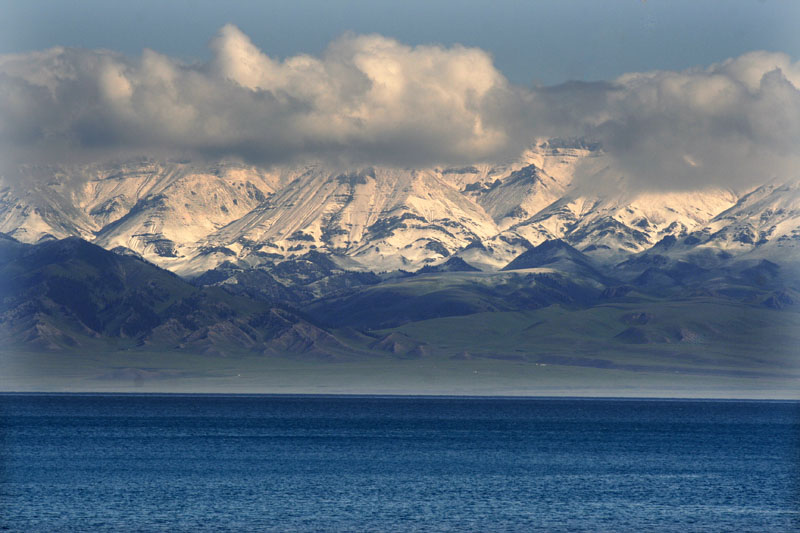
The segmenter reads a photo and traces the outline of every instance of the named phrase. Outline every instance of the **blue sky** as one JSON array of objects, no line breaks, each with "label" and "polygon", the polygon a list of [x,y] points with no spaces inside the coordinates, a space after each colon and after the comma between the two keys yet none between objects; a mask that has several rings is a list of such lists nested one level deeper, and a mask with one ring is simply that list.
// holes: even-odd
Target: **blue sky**
[{"label": "blue sky", "polygon": [[249,36],[254,44],[272,57],[281,58],[302,52],[317,55],[333,40],[349,30],[356,33],[378,33],[410,45],[436,43],[447,45],[457,43],[481,48],[491,53],[497,68],[515,84],[554,84],[569,80],[608,80],[626,72],[659,69],[679,70],[696,65],[705,65],[754,50],[780,51],[800,59],[800,2],[789,0],[570,0],[539,2],[520,0],[477,1],[469,0],[407,0],[403,2],[302,0],[262,2],[189,0],[120,2],[92,0],[78,2],[26,0],[0,2],[0,53],[32,51],[58,45],[114,49],[135,56],[145,47],[186,60],[205,60],[209,56],[208,42],[223,24],[233,23]]}]

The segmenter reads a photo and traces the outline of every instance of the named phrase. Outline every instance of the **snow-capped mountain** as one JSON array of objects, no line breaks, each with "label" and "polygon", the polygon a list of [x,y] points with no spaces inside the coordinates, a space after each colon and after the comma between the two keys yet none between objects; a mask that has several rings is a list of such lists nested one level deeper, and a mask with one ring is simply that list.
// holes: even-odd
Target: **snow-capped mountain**
[{"label": "snow-capped mountain", "polygon": [[0,186],[0,231],[28,243],[76,235],[108,249],[138,254],[152,262],[182,275],[196,276],[225,262],[245,268],[300,257],[313,250],[328,255],[343,269],[372,271],[411,270],[442,263],[455,256],[484,270],[498,270],[529,249],[551,239],[561,239],[601,264],[615,264],[674,238],[673,254],[687,254],[706,247],[724,250],[727,254],[773,257],[793,251],[800,234],[800,196],[798,183],[766,185],[741,194],[723,188],[676,192],[628,191],[621,187],[596,187],[597,182],[608,183],[608,163],[602,149],[584,141],[538,141],[516,160],[503,165],[479,165],[453,168],[399,169],[383,168],[335,169],[319,165],[267,169],[231,162],[207,163],[142,159],[95,165],[24,168],[14,180],[4,177]]},{"label": "snow-capped mountain", "polygon": [[24,242],[34,243],[50,239],[78,236],[108,249],[123,247],[167,268],[190,256],[197,255],[197,242],[216,230],[248,213],[275,192],[281,177],[253,167],[231,164],[195,165],[184,162],[158,162],[144,158],[120,163],[74,167],[46,167],[31,169],[20,180],[6,184],[0,191],[0,230]]},{"label": "snow-capped mountain", "polygon": [[795,266],[800,258],[800,181],[781,184],[772,183],[761,186],[739,198],[734,205],[718,214],[706,223],[698,225],[693,231],[681,238],[662,242],[652,251],[675,260],[720,258],[724,260],[733,257],[743,260],[775,260]]},{"label": "snow-capped mountain", "polygon": [[648,248],[667,235],[683,235],[735,203],[737,197],[730,191],[715,189],[687,192],[619,194],[611,196],[597,196],[593,198],[582,195],[571,195],[565,196],[533,217],[514,226],[513,230],[533,243],[554,238],[565,238],[574,246],[586,252],[601,255],[638,252]]},{"label": "snow-capped mountain", "polygon": [[526,151],[515,164],[497,169],[483,180],[465,186],[464,191],[471,195],[487,212],[496,222],[501,230],[505,230],[537,213],[562,197],[569,189],[578,164],[596,163],[600,154],[595,147],[577,143],[566,146],[562,143],[543,142]]},{"label": "snow-capped mountain", "polygon": [[274,193],[279,177],[248,167],[225,165],[198,168],[185,164],[154,165],[117,173],[104,179],[89,181],[80,192],[82,206],[102,228],[97,233],[94,242],[107,249],[122,247],[130,249],[164,267],[175,270],[187,259],[204,253],[197,245],[209,234],[249,213]]},{"label": "snow-capped mountain", "polygon": [[[668,235],[683,236],[712,219],[716,215],[735,204],[738,198],[734,191],[716,188],[676,192],[627,191],[622,186],[605,190],[593,186],[592,180],[608,182],[606,158],[598,148],[553,146],[544,142],[534,151],[529,151],[526,156],[536,161],[496,182],[498,191],[507,189],[508,193],[502,196],[491,191],[477,201],[495,212],[503,212],[495,206],[509,207],[509,199],[517,202],[513,216],[502,216],[499,226],[502,231],[489,240],[459,252],[459,256],[472,263],[498,269],[530,248],[548,240],[562,239],[601,262],[612,263],[622,260],[628,255],[646,250]],[[576,184],[573,180],[579,165],[581,173],[590,177]],[[531,184],[528,191],[521,190],[520,182]]]},{"label": "snow-capped mountain", "polygon": [[[88,240],[93,239],[96,231],[100,229],[85,210],[81,209],[71,194],[73,179],[81,179],[86,169],[66,169],[41,166],[21,168],[14,180],[4,176],[0,177],[0,231],[24,242],[33,243],[49,239],[59,239],[71,236],[79,236]],[[75,177],[80,171],[81,177]]]},{"label": "snow-capped mountain", "polygon": [[376,270],[389,270],[422,264],[426,260],[446,257],[475,240],[487,239],[497,232],[497,227],[484,210],[432,171],[378,169],[370,168],[348,173],[335,173],[319,168],[312,168],[303,173],[271,198],[246,215],[210,235],[204,244],[213,248],[223,247],[244,258],[254,254],[301,255],[312,249],[320,249],[346,257],[358,264]]}]

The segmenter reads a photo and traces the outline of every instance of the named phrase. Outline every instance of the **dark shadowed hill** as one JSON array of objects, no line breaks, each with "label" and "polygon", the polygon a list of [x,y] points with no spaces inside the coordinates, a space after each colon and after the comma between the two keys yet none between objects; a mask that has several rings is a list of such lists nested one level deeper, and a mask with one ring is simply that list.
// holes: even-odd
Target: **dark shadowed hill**
[{"label": "dark shadowed hill", "polygon": [[149,346],[161,349],[174,349],[225,355],[236,352],[325,354],[328,347],[336,347],[339,343],[331,335],[298,316],[296,312],[225,292],[218,288],[198,288],[171,273],[133,256],[116,254],[77,238],[72,238],[35,245],[25,245],[4,237],[0,244],[0,339],[5,345],[20,345],[33,349],[54,350],[86,348]]},{"label": "dark shadowed hill", "polygon": [[447,272],[477,272],[481,270],[474,267],[459,257],[451,257],[445,262],[436,266],[427,265],[416,271],[416,274],[442,273]]},{"label": "dark shadowed hill", "polygon": [[606,282],[610,279],[601,272],[590,258],[567,243],[559,239],[546,241],[518,256],[501,270],[507,271],[537,268],[551,268],[563,272],[567,272],[600,281]]}]

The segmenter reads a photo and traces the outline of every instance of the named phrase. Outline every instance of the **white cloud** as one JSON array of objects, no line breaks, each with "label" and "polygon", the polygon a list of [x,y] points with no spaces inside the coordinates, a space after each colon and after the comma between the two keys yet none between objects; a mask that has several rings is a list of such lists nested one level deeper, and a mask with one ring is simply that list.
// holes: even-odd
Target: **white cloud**
[{"label": "white cloud", "polygon": [[[345,164],[376,163],[419,165],[497,156],[516,144],[521,149],[525,140],[512,141],[490,112],[509,90],[507,80],[494,68],[490,57],[482,50],[459,47],[418,46],[413,48],[377,35],[362,36],[348,35],[331,44],[324,57],[296,56],[278,62],[262,52],[238,29],[230,25],[223,27],[210,45],[215,55],[208,65],[188,65],[148,50],[136,61],[106,51],[63,49],[0,58],[2,94],[0,113],[26,125],[29,134],[21,136],[17,127],[5,128],[3,140],[6,144],[62,144],[78,150],[100,146],[125,150],[158,149],[241,156],[267,163],[307,158],[334,158]],[[31,108],[44,109],[47,113],[28,113]]]},{"label": "white cloud", "polygon": [[705,68],[676,72],[664,71],[624,75],[615,81],[615,89],[608,92],[604,111],[608,117],[587,128],[600,139],[613,158],[620,173],[643,185],[665,188],[690,188],[706,182],[740,188],[776,178],[799,178],[800,172],[800,67],[784,54],[755,52]]},{"label": "white cloud", "polygon": [[740,187],[777,177],[797,177],[800,128],[800,64],[781,53],[754,52],[704,68],[627,74],[611,82],[583,83],[528,89],[511,86],[483,50],[462,47],[408,46],[378,35],[346,35],[333,42],[320,57],[301,55],[278,60],[259,50],[236,26],[224,26],[210,44],[214,57],[206,64],[190,64],[147,50],[136,60],[107,50],[56,49],[0,57],[0,149],[6,160],[82,154],[152,153],[242,157],[264,165],[321,158],[348,165],[377,164],[411,167],[510,158],[538,136],[587,136],[600,141],[612,158],[612,172],[628,177],[627,183],[647,187],[688,188],[705,182]]}]

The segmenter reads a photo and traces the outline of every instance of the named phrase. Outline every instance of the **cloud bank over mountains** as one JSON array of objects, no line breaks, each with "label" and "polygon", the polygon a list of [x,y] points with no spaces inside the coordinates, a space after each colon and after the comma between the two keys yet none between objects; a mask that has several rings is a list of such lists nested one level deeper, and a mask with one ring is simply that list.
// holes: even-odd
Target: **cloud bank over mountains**
[{"label": "cloud bank over mountains", "polygon": [[745,187],[776,178],[796,178],[800,164],[800,65],[783,53],[754,52],[713,65],[686,70],[633,73],[605,82],[572,82],[558,86],[527,88],[512,85],[494,66],[489,54],[473,47],[409,46],[379,35],[345,35],[330,44],[321,57],[302,55],[276,60],[257,48],[238,28],[226,24],[211,41],[212,60],[192,65],[147,49],[136,59],[110,51],[61,48],[0,57],[0,152],[7,165],[140,154],[215,158],[236,157],[262,165],[320,161],[342,166],[373,165],[416,167],[506,160],[515,156],[537,137],[584,137],[600,142],[612,159],[607,175],[644,188],[695,188],[702,184]]}]

